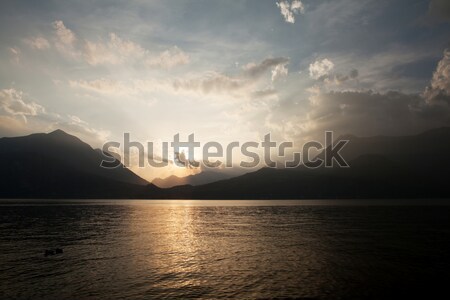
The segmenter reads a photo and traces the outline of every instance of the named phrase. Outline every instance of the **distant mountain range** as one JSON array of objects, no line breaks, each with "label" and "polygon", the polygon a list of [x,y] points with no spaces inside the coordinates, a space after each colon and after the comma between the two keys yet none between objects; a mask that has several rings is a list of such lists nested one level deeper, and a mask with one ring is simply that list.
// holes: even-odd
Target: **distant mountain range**
[{"label": "distant mountain range", "polygon": [[[450,128],[441,128],[428,131],[418,135],[397,137],[378,136],[361,138],[353,136],[345,136],[338,138],[350,140],[340,153],[349,162],[350,168],[326,168],[310,169],[303,167],[292,169],[280,169],[266,168],[238,177],[193,188],[190,197],[194,198],[253,199],[346,198],[444,198],[450,196],[450,191],[447,186],[447,174],[450,169]],[[317,157],[324,158],[324,151]]]},{"label": "distant mountain range", "polygon": [[233,177],[233,175],[229,173],[223,173],[219,170],[215,171],[213,170],[207,170],[197,174],[183,177],[180,177],[173,175],[163,179],[157,178],[152,181],[152,184],[162,188],[170,188],[176,186],[185,185],[189,185],[196,186],[210,183],[226,179]]},{"label": "distant mountain range", "polygon": [[[105,169],[100,167],[100,163],[106,154],[94,149],[77,138],[60,130],[47,134],[35,134],[23,137],[7,138],[0,138],[0,198],[150,198],[235,199],[282,199],[355,198],[446,198],[450,196],[450,191],[447,186],[447,174],[450,167],[450,128],[439,128],[412,136],[390,137],[385,136],[365,137],[345,136],[340,138],[350,141],[340,154],[349,162],[351,168],[326,168],[310,169],[303,167],[292,169],[281,169],[265,168],[233,178],[224,179],[227,175],[214,172],[214,177],[209,173],[200,174],[184,179],[176,177],[149,183],[126,168]],[[168,188],[160,187],[182,183],[187,184]],[[205,177],[215,182],[201,184]]]}]

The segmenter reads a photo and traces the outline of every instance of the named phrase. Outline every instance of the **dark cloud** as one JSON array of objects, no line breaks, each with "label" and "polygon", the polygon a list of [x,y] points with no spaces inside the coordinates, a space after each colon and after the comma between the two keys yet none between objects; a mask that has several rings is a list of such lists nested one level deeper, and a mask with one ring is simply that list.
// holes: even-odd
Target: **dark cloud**
[{"label": "dark cloud", "polygon": [[340,73],[331,74],[329,75],[325,78],[324,79],[325,82],[332,82],[337,84],[341,84],[349,80],[352,80],[357,78],[359,74],[358,70],[354,69],[352,69],[347,75]]},{"label": "dark cloud", "polygon": [[210,72],[204,76],[190,79],[177,79],[172,82],[172,85],[175,90],[183,90],[194,91],[199,92],[204,94],[217,93],[221,94],[224,93],[234,93],[241,89],[245,87],[247,83],[240,78],[236,78],[232,77],[219,73],[214,72]]},{"label": "dark cloud", "polygon": [[315,129],[319,131],[329,130],[333,130],[343,134],[349,133],[364,136],[384,134],[382,135],[401,135],[419,131],[430,128],[446,125],[450,125],[449,110],[445,110],[432,104],[426,103],[424,98],[418,94],[406,94],[398,92],[376,93],[371,91],[361,92],[347,91],[349,92],[333,92],[321,93],[313,96],[313,103],[308,117],[315,125]]},{"label": "dark cloud", "polygon": [[[289,101],[283,100],[279,102],[280,106],[273,109],[270,118],[270,123],[274,130],[279,130],[278,136],[284,136],[288,135],[295,140],[301,140],[307,138],[320,138],[324,131],[331,130],[337,135],[352,134],[360,136],[389,135],[405,135],[420,132],[427,129],[445,126],[450,126],[450,50],[445,50],[442,58],[438,63],[429,85],[423,93],[405,93],[397,91],[379,92],[368,90],[326,90],[327,86],[317,85],[309,90],[310,94],[308,101],[303,101],[303,105],[295,107],[293,98]],[[331,74],[327,75],[327,80],[338,80],[343,81],[358,76],[357,72],[352,71],[347,75]]]},{"label": "dark cloud", "polygon": [[311,111],[308,116],[309,121],[313,121],[318,130],[335,129],[343,134],[348,133],[363,135],[371,135],[384,134],[391,135],[396,134],[400,135],[419,131],[430,128],[450,125],[450,50],[445,50],[442,58],[438,64],[429,85],[422,94],[409,94],[398,92],[377,93],[370,91],[318,92],[311,96]]},{"label": "dark cloud", "polygon": [[428,9],[427,17],[432,21],[444,21],[449,22],[450,20],[450,1],[446,0],[431,0]]},{"label": "dark cloud", "polygon": [[244,68],[245,75],[251,78],[258,78],[264,74],[270,69],[274,68],[280,65],[284,66],[289,63],[289,59],[287,58],[282,57],[279,57],[275,58],[268,58],[259,63],[255,63],[247,64]]},{"label": "dark cloud", "polygon": [[352,69],[349,74],[349,77],[352,79],[357,78],[359,74],[358,70],[354,69]]}]

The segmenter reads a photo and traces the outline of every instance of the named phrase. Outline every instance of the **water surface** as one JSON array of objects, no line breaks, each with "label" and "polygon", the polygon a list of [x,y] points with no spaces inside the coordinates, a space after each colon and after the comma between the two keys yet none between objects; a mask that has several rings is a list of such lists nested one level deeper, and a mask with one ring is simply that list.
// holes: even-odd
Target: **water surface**
[{"label": "water surface", "polygon": [[[450,207],[446,201],[381,201],[261,201],[123,200],[0,200],[0,298],[45,299],[155,299],[188,298],[209,299],[226,298],[247,299],[270,298],[308,298],[327,299],[398,296],[421,293],[431,295],[445,289],[450,276]],[[58,247],[64,248],[64,254],[44,257],[44,250]]]}]

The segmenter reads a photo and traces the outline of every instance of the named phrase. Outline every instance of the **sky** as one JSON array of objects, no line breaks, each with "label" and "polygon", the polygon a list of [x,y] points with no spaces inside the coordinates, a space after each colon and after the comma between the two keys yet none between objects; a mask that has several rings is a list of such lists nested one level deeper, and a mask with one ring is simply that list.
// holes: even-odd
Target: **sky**
[{"label": "sky", "polygon": [[[132,140],[159,143],[172,140],[177,132],[184,140],[192,132],[201,143],[216,141],[225,145],[233,141],[261,141],[268,132],[278,141],[291,141],[298,145],[310,140],[323,140],[325,130],[332,130],[336,136],[347,134],[361,136],[414,134],[433,127],[450,126],[450,2],[445,0],[420,1],[416,0],[320,0],[186,1],[0,1],[0,137],[17,136],[60,129],[75,135],[96,148],[108,141],[122,141],[124,132],[129,132]],[[171,174],[186,175],[198,171],[169,168],[162,170],[147,168],[134,171],[145,178],[165,177]]]}]

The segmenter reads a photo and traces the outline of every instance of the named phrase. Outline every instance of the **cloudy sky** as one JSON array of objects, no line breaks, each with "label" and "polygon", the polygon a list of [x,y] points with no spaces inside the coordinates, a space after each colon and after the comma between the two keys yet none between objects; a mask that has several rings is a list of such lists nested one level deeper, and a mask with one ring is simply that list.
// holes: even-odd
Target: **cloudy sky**
[{"label": "cloudy sky", "polygon": [[[226,144],[232,141],[260,140],[269,131],[275,139],[292,141],[298,144],[311,139],[323,139],[324,130],[333,130],[336,135],[351,134],[362,136],[412,134],[429,128],[450,125],[450,2],[445,0],[375,0],[213,1],[1,1],[0,9],[0,136],[15,136],[38,132],[48,132],[60,128],[79,137],[94,147],[100,147],[105,140],[121,140],[124,132],[129,132],[132,139],[140,141],[171,141],[175,133],[184,137],[193,132],[202,143],[213,140]],[[139,173],[148,179],[168,175],[146,170]]]}]

